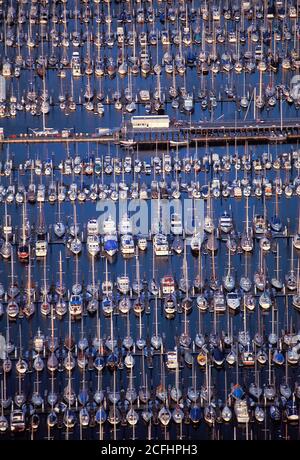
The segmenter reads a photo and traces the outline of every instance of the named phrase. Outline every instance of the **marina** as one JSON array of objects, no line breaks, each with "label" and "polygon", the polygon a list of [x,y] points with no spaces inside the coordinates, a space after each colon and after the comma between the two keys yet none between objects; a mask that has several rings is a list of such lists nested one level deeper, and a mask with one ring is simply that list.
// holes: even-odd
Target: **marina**
[{"label": "marina", "polygon": [[300,157],[299,134],[300,78],[300,4],[298,0],[150,0],[0,0],[0,335],[0,440],[203,440],[299,440],[300,401],[300,201]]}]

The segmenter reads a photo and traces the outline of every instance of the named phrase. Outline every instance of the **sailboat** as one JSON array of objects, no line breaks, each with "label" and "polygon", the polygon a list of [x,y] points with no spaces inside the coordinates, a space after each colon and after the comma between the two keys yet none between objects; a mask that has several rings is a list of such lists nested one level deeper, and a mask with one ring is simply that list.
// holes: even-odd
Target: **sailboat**
[{"label": "sailboat", "polygon": [[278,196],[277,189],[275,186],[275,212],[274,216],[270,219],[270,226],[272,230],[272,231],[276,233],[281,232],[283,225],[281,220],[279,216],[279,211]]},{"label": "sailboat", "polygon": [[300,210],[299,208],[298,215],[298,226],[297,231],[293,236],[293,244],[295,248],[299,250],[300,248]]},{"label": "sailboat", "polygon": [[63,317],[66,314],[67,310],[67,305],[63,297],[64,297],[66,290],[66,289],[65,285],[63,281],[62,262],[62,254],[60,250],[59,259],[59,279],[55,287],[56,293],[58,294],[58,298],[55,307],[55,311],[59,318]]},{"label": "sailboat", "polygon": [[5,210],[4,221],[2,229],[3,235],[4,233],[5,240],[1,246],[0,251],[1,256],[5,259],[9,259],[11,257],[13,249],[12,246],[11,242],[9,240],[12,234],[12,231],[11,216],[7,214],[7,204],[5,201]]},{"label": "sailboat", "polygon": [[286,275],[285,277],[286,287],[288,289],[291,291],[295,291],[297,287],[297,281],[294,270],[294,245],[292,245],[291,248],[291,262],[290,269]]},{"label": "sailboat", "polygon": [[[221,413],[222,418],[225,423],[229,423],[232,419],[232,415],[233,416],[231,408],[229,407],[228,400],[229,399],[227,396],[226,401]],[[225,377],[224,381],[225,389],[225,396],[227,393],[227,373],[225,369]]]},{"label": "sailboat", "polygon": [[[48,430],[49,430],[55,426],[56,426],[58,419],[58,418],[55,411],[54,412],[54,407],[57,401],[57,395],[55,391],[54,390],[54,374],[52,371],[51,378],[51,389],[47,397],[47,401],[51,408],[51,410],[47,417],[47,422]],[[48,368],[49,370],[49,365]]]},{"label": "sailboat", "polygon": [[253,238],[252,233],[249,227],[249,219],[248,212],[249,208],[248,203],[248,196],[246,196],[246,218],[245,229],[241,237],[241,245],[242,249],[246,252],[251,252],[253,249]]},{"label": "sailboat", "polygon": [[92,286],[88,285],[87,287],[87,291],[91,296],[91,297],[88,302],[87,307],[87,311],[91,314],[93,314],[98,311],[99,307],[99,302],[98,297],[99,293],[98,288],[95,283],[95,261],[93,257],[91,262],[92,266]]},{"label": "sailboat", "polygon": [[156,351],[162,347],[162,338],[158,331],[158,297],[159,296],[155,295],[155,307],[154,311],[155,317],[154,322],[155,330],[151,337],[151,344]]},{"label": "sailboat", "polygon": [[231,252],[229,248],[228,253],[228,265],[227,272],[223,278],[223,284],[225,289],[229,292],[230,292],[234,289],[235,285],[235,278],[233,274],[232,275],[231,260]]},{"label": "sailboat", "polygon": [[[134,399],[135,398],[131,396],[135,394],[135,390],[133,388],[133,370],[131,367],[129,383],[129,387],[126,393],[126,397],[128,400],[128,394],[130,394],[129,403],[130,401],[130,408],[127,413],[126,415],[126,419],[129,425],[133,427],[138,423],[139,417],[138,413],[136,411],[133,407]],[[134,438],[134,428],[133,430],[133,440]]]},{"label": "sailboat", "polygon": [[[65,368],[68,372],[67,384],[63,391],[63,397],[68,405],[64,413],[63,418],[63,422],[67,430],[67,435],[68,437],[69,430],[74,428],[76,421],[76,417],[74,411],[70,408],[75,402],[77,398],[74,390],[72,386],[72,381],[71,372],[74,365],[74,359],[71,351],[69,349],[67,356],[64,361]],[[69,315],[69,334],[68,339],[70,342],[71,336],[71,330],[70,321],[71,315]]]},{"label": "sailboat", "polygon": [[161,383],[156,389],[156,395],[163,403],[163,405],[159,411],[158,415],[158,419],[164,427],[168,426],[172,416],[168,406],[168,400],[166,387],[165,382],[165,366],[161,356]]},{"label": "sailboat", "polygon": [[47,283],[46,274],[46,257],[44,258],[43,267],[43,275],[44,279],[43,282],[43,286],[41,287],[42,299],[40,307],[41,314],[45,316],[47,316],[50,312],[51,308],[49,300],[49,287]]},{"label": "sailboat", "polygon": [[298,258],[297,275],[297,292],[293,295],[292,299],[292,303],[294,307],[298,310],[300,310],[300,263]]},{"label": "sailboat", "polygon": [[65,224],[62,222],[61,217],[61,203],[59,199],[58,201],[58,218],[54,225],[53,229],[55,234],[58,238],[62,238],[64,236],[66,229]]},{"label": "sailboat", "polygon": [[5,433],[8,429],[9,428],[9,424],[7,419],[4,414],[4,403],[3,405],[4,399],[4,384],[2,380],[1,382],[1,406],[0,425],[0,431],[1,433]]},{"label": "sailboat", "polygon": [[113,289],[113,285],[112,281],[108,279],[108,263],[106,258],[105,265],[105,279],[102,283],[102,291],[104,295],[102,299],[102,308],[105,315],[111,315],[114,309],[113,295],[112,291]]},{"label": "sailboat", "polygon": [[19,331],[19,339],[20,347],[19,358],[15,366],[16,372],[16,376],[18,380],[18,388],[16,394],[15,392],[14,403],[19,407],[20,407],[25,403],[26,397],[24,392],[22,389],[22,376],[24,376],[28,370],[28,364],[26,360],[23,358],[22,341],[21,326],[20,324]]},{"label": "sailboat", "polygon": [[67,244],[67,246],[73,254],[77,256],[81,252],[82,248],[82,243],[81,239],[80,239],[77,231],[75,230],[78,228],[77,219],[77,215],[75,202],[73,206],[74,214],[74,230],[75,228],[74,236],[68,239]]},{"label": "sailboat", "polygon": [[29,318],[35,313],[35,289],[32,285],[31,272],[31,259],[29,259],[28,269],[27,274],[27,283],[26,296],[25,305],[23,308],[23,312],[26,317]]},{"label": "sailboat", "polygon": [[274,288],[279,291],[283,289],[283,283],[281,279],[280,280],[279,269],[279,244],[277,241],[276,250],[276,267],[274,271],[275,272],[274,275],[271,280],[271,283]]},{"label": "sailboat", "polygon": [[26,201],[24,201],[23,208],[22,229],[22,240],[18,247],[17,253],[20,261],[26,261],[29,259],[30,253],[30,247],[27,241],[27,235],[28,227],[27,229],[28,222],[26,225],[26,212],[25,208],[26,204]]},{"label": "sailboat", "polygon": [[136,249],[136,272],[137,298],[134,300],[133,305],[133,309],[136,315],[140,316],[144,311],[145,307],[145,304],[143,299],[141,295],[141,291],[140,274],[140,270],[138,252]]}]

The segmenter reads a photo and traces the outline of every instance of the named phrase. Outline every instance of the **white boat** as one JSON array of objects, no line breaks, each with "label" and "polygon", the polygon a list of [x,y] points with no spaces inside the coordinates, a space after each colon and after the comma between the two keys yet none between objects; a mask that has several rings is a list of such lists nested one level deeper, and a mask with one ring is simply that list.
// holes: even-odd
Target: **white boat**
[{"label": "white boat", "polygon": [[200,233],[196,233],[191,239],[191,244],[190,242],[191,248],[192,253],[197,254],[199,254],[199,250],[200,251],[203,238],[201,234]]},{"label": "white boat", "polygon": [[74,255],[78,255],[81,252],[82,248],[82,244],[81,240],[77,237],[69,240],[67,244],[68,247]]},{"label": "white boat", "polygon": [[3,224],[2,230],[3,234],[4,237],[10,239],[13,233],[13,229],[11,221],[11,216],[6,213],[6,209],[5,211],[5,218]]},{"label": "white boat", "polygon": [[150,94],[149,90],[141,90],[139,94],[140,96],[140,98],[142,102],[146,102],[150,100]]},{"label": "white boat", "polygon": [[90,219],[87,224],[87,234],[90,236],[94,235],[98,235],[98,221],[95,219]]},{"label": "white boat", "polygon": [[11,412],[10,419],[10,428],[11,432],[21,432],[25,430],[25,413],[21,410],[16,409]]},{"label": "white boat", "polygon": [[183,107],[185,111],[189,112],[189,113],[193,111],[194,105],[193,97],[192,95],[188,95],[184,98],[183,103]]},{"label": "white boat", "polygon": [[299,250],[300,248],[300,233],[296,233],[293,237],[293,244],[295,248]]},{"label": "white boat", "polygon": [[100,251],[100,244],[99,237],[95,234],[91,235],[88,235],[87,240],[87,249],[90,255],[92,255],[94,258]]},{"label": "white boat", "polygon": [[121,219],[119,226],[119,233],[122,235],[132,234],[133,226],[132,228],[132,223],[130,219],[127,214],[126,212]]},{"label": "white boat", "polygon": [[0,249],[0,253],[3,258],[5,259],[9,259],[11,257],[13,249],[12,244],[8,241],[4,241]]},{"label": "white boat", "polygon": [[225,211],[224,211],[219,220],[219,224],[220,230],[226,234],[227,234],[232,230],[233,226],[232,217]]},{"label": "white boat", "polygon": [[171,232],[175,235],[181,235],[183,231],[183,227],[181,218],[180,218],[179,214],[175,213],[174,212],[171,216]]},{"label": "white boat", "polygon": [[265,291],[260,295],[259,300],[259,304],[263,310],[268,310],[270,309],[272,305],[272,301],[270,295]]},{"label": "white boat", "polygon": [[169,255],[169,246],[167,238],[167,236],[163,234],[159,233],[155,235],[153,239],[153,243],[154,251],[155,255],[160,256],[164,256]]},{"label": "white boat", "polygon": [[145,251],[147,248],[147,238],[142,236],[139,236],[137,242],[138,248],[143,251]]},{"label": "white boat", "polygon": [[123,294],[127,294],[129,292],[130,288],[130,280],[128,275],[122,275],[117,277],[117,287],[119,291]]},{"label": "white boat", "polygon": [[235,413],[238,423],[248,423],[250,419],[248,410],[247,401],[245,400],[238,400],[235,402],[234,409]]},{"label": "white boat", "polygon": [[65,224],[62,222],[56,222],[54,225],[54,232],[55,234],[58,238],[62,238],[64,236],[66,228],[65,229]]},{"label": "white boat", "polygon": [[82,298],[81,295],[76,295],[72,294],[69,301],[69,311],[72,316],[78,316],[82,314],[83,308]]},{"label": "white boat", "polygon": [[104,220],[103,225],[103,233],[106,235],[111,234],[115,234],[116,232],[116,224],[114,220],[112,218],[110,214],[107,219]]},{"label": "white boat", "polygon": [[37,240],[35,244],[35,249],[36,257],[46,257],[47,255],[48,248],[48,244],[46,240]]},{"label": "white boat", "polygon": [[121,251],[122,253],[127,255],[130,254],[134,254],[135,251],[134,242],[133,238],[131,234],[125,234],[121,236]]},{"label": "white boat", "polygon": [[199,294],[201,295],[198,295],[196,301],[198,308],[202,311],[206,311],[208,307],[208,303],[207,300],[203,294]]},{"label": "white boat", "polygon": [[213,219],[209,216],[205,216],[204,221],[203,227],[205,232],[208,233],[212,233],[214,228],[214,223]]},{"label": "white boat", "polygon": [[162,278],[161,282],[162,292],[165,295],[174,293],[175,289],[175,281],[173,276],[169,275],[170,276],[166,275]]},{"label": "white boat", "polygon": [[178,367],[178,355],[177,351],[169,351],[171,352],[167,352],[167,356],[166,365],[168,369],[177,369]]},{"label": "white boat", "polygon": [[225,299],[223,292],[221,290],[214,292],[213,301],[213,307],[215,312],[223,312],[226,310]]},{"label": "white boat", "polygon": [[79,52],[73,52],[72,58],[71,61],[72,74],[74,77],[78,77],[81,76],[81,70],[80,61]]},{"label": "white boat", "polygon": [[228,306],[231,310],[236,311],[240,306],[240,297],[237,292],[228,292],[226,296],[226,301]]}]

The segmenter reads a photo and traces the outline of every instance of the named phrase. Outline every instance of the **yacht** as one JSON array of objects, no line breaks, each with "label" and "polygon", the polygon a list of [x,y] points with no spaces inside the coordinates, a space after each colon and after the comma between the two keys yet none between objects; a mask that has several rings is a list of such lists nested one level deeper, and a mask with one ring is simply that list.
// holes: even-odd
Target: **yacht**
[{"label": "yacht", "polygon": [[16,409],[12,411],[10,417],[10,428],[11,432],[21,432],[25,430],[25,415],[23,410]]},{"label": "yacht", "polygon": [[171,317],[176,313],[177,305],[176,297],[174,293],[166,296],[164,300],[164,310],[166,315]]},{"label": "yacht", "polygon": [[48,244],[46,240],[37,240],[35,244],[35,249],[36,257],[46,257],[47,255],[48,248]]},{"label": "yacht", "polygon": [[167,354],[166,365],[168,369],[177,369],[179,364],[178,363],[178,355],[177,351],[168,351]]},{"label": "yacht", "polygon": [[138,248],[142,251],[145,251],[147,248],[147,238],[144,236],[138,236],[137,243]]},{"label": "yacht", "polygon": [[215,290],[212,302],[214,310],[216,313],[220,313],[226,311],[225,297],[221,289],[216,291]]},{"label": "yacht", "polygon": [[235,311],[239,309],[240,305],[240,297],[237,292],[228,292],[226,296],[226,301],[229,308],[233,311]]},{"label": "yacht", "polygon": [[112,218],[110,214],[107,219],[104,220],[103,225],[103,231],[104,235],[111,234],[115,234],[116,232],[116,224],[114,220]]},{"label": "yacht", "polygon": [[236,400],[235,402],[234,409],[238,424],[239,423],[248,423],[250,419],[249,414],[247,402],[246,400]]},{"label": "yacht", "polygon": [[122,234],[121,238],[120,247],[122,254],[127,255],[133,255],[135,251],[134,241],[132,235],[130,234]]},{"label": "yacht", "polygon": [[164,256],[169,255],[169,246],[167,238],[167,236],[161,233],[159,233],[155,235],[153,239],[153,243],[154,251],[156,256]]},{"label": "yacht", "polygon": [[171,225],[170,223],[171,228],[171,232],[175,235],[181,235],[183,231],[183,227],[181,218],[179,214],[175,213],[174,212],[171,216]]},{"label": "yacht", "polygon": [[117,287],[120,292],[120,293],[125,295],[129,292],[130,288],[130,280],[128,275],[122,275],[117,277]]},{"label": "yacht", "polygon": [[232,218],[227,211],[224,211],[219,220],[219,227],[222,232],[226,234],[230,233],[230,232],[233,228],[233,223]]},{"label": "yacht", "polygon": [[161,282],[161,286],[163,295],[173,294],[175,291],[175,281],[173,276],[171,275],[166,275],[162,278]]},{"label": "yacht", "polygon": [[72,294],[69,301],[69,311],[71,315],[76,317],[77,316],[81,315],[83,311],[83,307],[82,296],[80,295],[76,295]]},{"label": "yacht", "polygon": [[111,257],[112,257],[117,253],[118,249],[118,241],[116,233],[111,233],[113,234],[105,234],[103,241],[103,243],[104,251]]},{"label": "yacht", "polygon": [[119,231],[120,235],[123,235],[132,234],[132,230],[133,230],[131,221],[126,212],[121,219],[119,226]]},{"label": "yacht", "polygon": [[95,234],[91,235],[88,235],[87,240],[87,249],[90,255],[92,255],[94,258],[100,251],[100,242],[99,237]]},{"label": "yacht", "polygon": [[190,246],[191,244],[191,250],[192,254],[197,255],[198,255],[201,249],[201,246],[203,238],[201,234],[200,233],[196,233],[198,234],[193,235],[191,239]]},{"label": "yacht", "polygon": [[98,221],[95,219],[89,219],[87,225],[87,232],[88,236],[91,236],[98,235]]}]

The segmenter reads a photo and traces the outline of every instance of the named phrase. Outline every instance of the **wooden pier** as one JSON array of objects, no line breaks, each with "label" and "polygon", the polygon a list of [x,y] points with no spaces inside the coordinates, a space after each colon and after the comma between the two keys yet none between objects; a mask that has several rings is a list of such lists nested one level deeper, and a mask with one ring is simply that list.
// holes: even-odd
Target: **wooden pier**
[{"label": "wooden pier", "polygon": [[162,147],[167,145],[176,146],[192,145],[221,144],[227,143],[232,144],[239,144],[247,142],[250,144],[265,143],[288,142],[294,142],[300,139],[300,123],[299,119],[290,119],[284,121],[284,126],[279,120],[248,122],[244,121],[232,122],[211,122],[201,121],[192,123],[188,123],[180,120],[172,121],[169,129],[133,129],[130,122],[125,122],[121,128],[114,131],[113,134],[102,136],[92,133],[70,133],[68,137],[57,134],[38,135],[25,133],[12,135],[5,137],[0,140],[1,145],[12,144],[66,143],[76,143],[89,142],[103,144],[113,143],[125,146],[133,146],[137,145],[141,148],[148,148],[154,145]]}]

